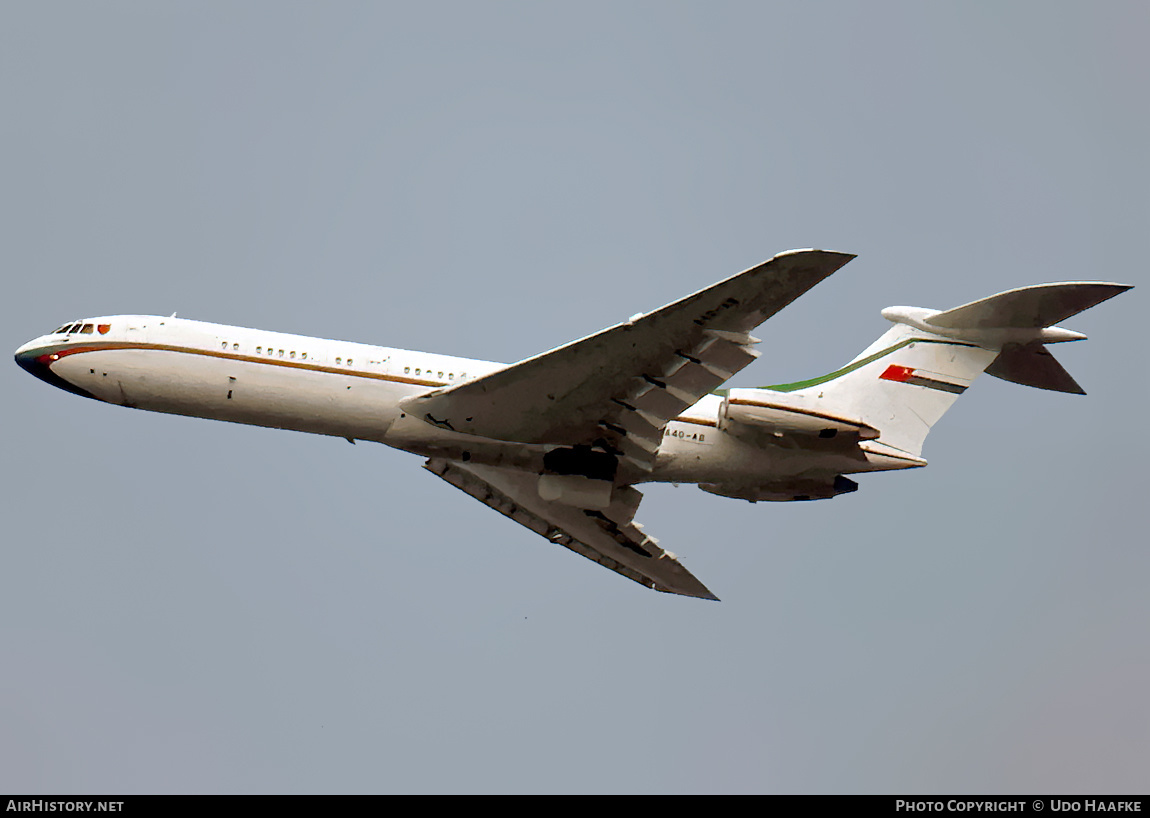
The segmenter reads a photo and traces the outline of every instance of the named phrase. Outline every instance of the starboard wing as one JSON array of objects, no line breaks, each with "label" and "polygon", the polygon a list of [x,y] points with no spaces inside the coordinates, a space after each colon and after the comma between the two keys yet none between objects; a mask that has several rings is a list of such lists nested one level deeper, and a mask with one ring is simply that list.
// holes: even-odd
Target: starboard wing
[{"label": "starboard wing", "polygon": [[537,490],[537,476],[525,472],[433,458],[425,462],[425,468],[483,503],[544,537],[647,587],[663,592],[714,600],[719,599],[679,563],[675,555],[660,548],[654,538],[647,536],[632,518],[643,496],[630,486],[617,489],[611,505],[604,509],[585,509],[543,500]]},{"label": "starboard wing", "polygon": [[650,471],[668,421],[718,387],[757,357],[749,331],[853,259],[854,255],[816,250],[789,251],[660,309],[466,383],[409,398],[400,405],[411,414],[457,432],[523,443],[596,446],[619,456],[641,472]]}]

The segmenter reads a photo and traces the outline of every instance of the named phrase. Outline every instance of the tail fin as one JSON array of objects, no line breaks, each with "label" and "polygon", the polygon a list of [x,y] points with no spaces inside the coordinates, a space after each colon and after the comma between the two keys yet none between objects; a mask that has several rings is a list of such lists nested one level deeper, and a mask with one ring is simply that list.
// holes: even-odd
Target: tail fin
[{"label": "tail fin", "polygon": [[918,457],[929,430],[982,371],[1016,383],[1064,392],[1083,393],[1080,387],[1045,348],[1045,344],[1084,339],[1082,334],[1051,325],[1127,290],[1128,286],[1094,281],[1038,285],[1012,290],[942,312],[914,307],[890,307],[881,314],[896,325],[846,366],[826,376],[799,383],[767,387],[776,391],[797,392],[880,430],[879,442]]}]

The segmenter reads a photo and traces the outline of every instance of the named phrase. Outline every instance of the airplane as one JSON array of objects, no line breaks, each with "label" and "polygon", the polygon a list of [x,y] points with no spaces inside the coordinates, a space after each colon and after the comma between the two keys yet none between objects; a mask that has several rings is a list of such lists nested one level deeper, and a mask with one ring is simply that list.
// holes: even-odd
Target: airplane
[{"label": "airplane", "polygon": [[688,483],[716,495],[755,502],[827,499],[858,490],[852,474],[923,467],[922,444],[933,425],[983,370],[1000,379],[1048,390],[1084,394],[1045,346],[1086,338],[1054,324],[1131,288],[1107,282],[1063,282],[1014,289],[945,311],[891,306],[881,313],[893,326],[848,364],[819,378],[758,388],[722,388],[727,381],[759,356],[751,330],[855,258],[850,254],[808,249],[788,251],[666,306],[511,365],[159,316],[117,315],[71,321],[17,349],[16,362],[35,377],[69,392],[126,407],[382,443],[426,458],[425,469],[539,535],[654,590],[704,599],[719,599],[634,520],[644,482]]}]

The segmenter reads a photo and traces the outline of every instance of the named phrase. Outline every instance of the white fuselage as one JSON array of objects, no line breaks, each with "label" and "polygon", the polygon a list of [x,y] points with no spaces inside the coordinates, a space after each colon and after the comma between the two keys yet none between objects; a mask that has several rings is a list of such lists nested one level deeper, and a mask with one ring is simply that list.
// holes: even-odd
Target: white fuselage
[{"label": "white fuselage", "polygon": [[[382,443],[426,456],[440,456],[533,470],[547,447],[470,438],[403,414],[399,404],[403,399],[485,375],[506,366],[497,363],[216,324],[171,317],[113,316],[87,319],[70,326],[72,331],[45,335],[22,346],[16,353],[21,365],[51,383],[106,402],[154,411]],[[900,466],[749,443],[721,430],[723,397],[709,394],[667,425],[654,470],[634,480],[683,482],[770,481],[818,470],[865,471]]]}]

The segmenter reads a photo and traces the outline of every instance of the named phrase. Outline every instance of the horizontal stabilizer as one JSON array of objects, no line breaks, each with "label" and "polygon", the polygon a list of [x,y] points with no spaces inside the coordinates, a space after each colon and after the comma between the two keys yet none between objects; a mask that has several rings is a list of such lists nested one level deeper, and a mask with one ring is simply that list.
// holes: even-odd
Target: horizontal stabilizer
[{"label": "horizontal stabilizer", "polygon": [[1005,347],[991,365],[986,369],[986,373],[1006,381],[1042,389],[1077,394],[1086,393],[1041,342],[1023,345],[1010,344]]},{"label": "horizontal stabilizer", "polygon": [[1127,285],[1099,282],[1064,282],[1030,286],[1001,293],[935,314],[926,319],[926,323],[935,327],[957,329],[1027,328],[1048,327],[1132,288]]}]

